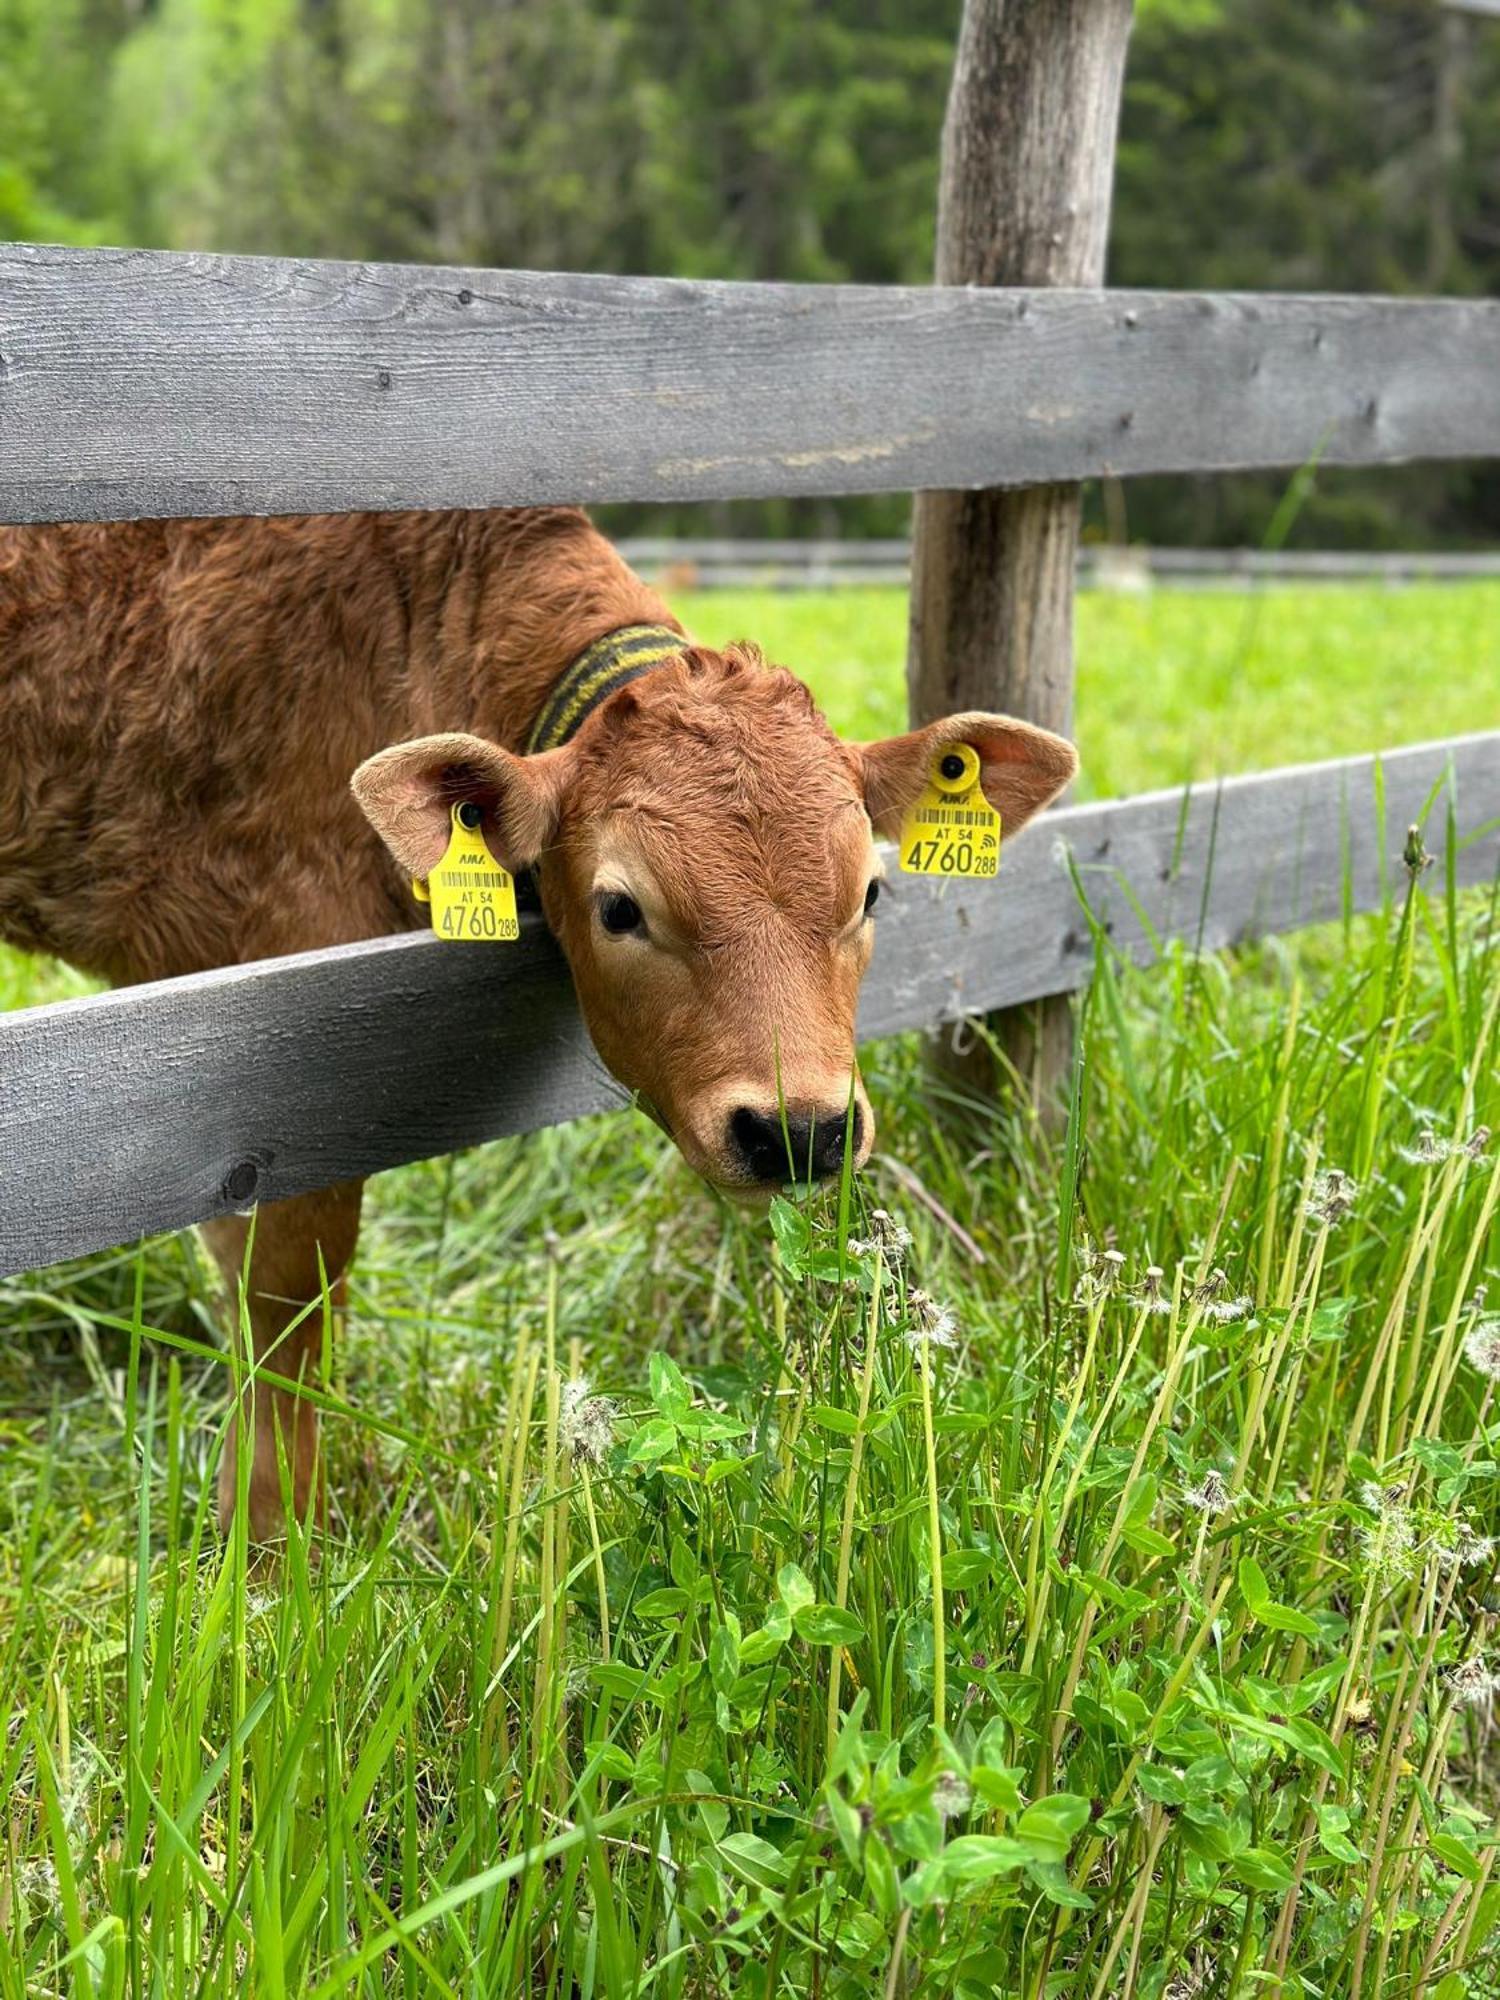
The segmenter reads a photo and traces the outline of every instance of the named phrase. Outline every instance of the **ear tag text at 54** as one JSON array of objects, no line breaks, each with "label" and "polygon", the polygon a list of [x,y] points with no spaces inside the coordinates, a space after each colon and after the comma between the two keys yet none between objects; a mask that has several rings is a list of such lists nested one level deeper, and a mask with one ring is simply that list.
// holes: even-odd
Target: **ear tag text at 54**
[{"label": "ear tag text at 54", "polygon": [[520,934],[513,876],[494,859],[480,831],[481,809],[467,800],[452,806],[450,840],[444,856],[427,878],[412,880],[414,899],[430,906],[432,930],[438,937],[455,941],[501,942],[518,940]]},{"label": "ear tag text at 54", "polygon": [[992,878],[999,872],[1001,817],[987,799],[980,784],[981,759],[972,747],[963,743],[950,745],[934,759],[927,785],[903,820],[898,857],[903,872],[947,878]]}]

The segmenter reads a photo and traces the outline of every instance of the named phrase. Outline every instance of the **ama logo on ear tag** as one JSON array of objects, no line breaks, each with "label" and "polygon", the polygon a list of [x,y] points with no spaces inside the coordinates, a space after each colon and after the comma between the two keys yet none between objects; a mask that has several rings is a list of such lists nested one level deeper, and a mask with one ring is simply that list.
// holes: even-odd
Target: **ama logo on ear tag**
[{"label": "ama logo on ear tag", "polygon": [[996,877],[1000,863],[1001,817],[987,799],[980,784],[981,763],[977,752],[967,744],[952,744],[937,755],[930,769],[928,783],[903,821],[899,847],[900,866],[904,872],[953,879],[983,879]]},{"label": "ama logo on ear tag", "polygon": [[430,905],[432,930],[438,937],[453,941],[502,942],[518,941],[520,935],[513,876],[492,857],[481,832],[481,808],[468,800],[452,806],[450,842],[442,859],[425,880],[412,880],[415,900]]}]

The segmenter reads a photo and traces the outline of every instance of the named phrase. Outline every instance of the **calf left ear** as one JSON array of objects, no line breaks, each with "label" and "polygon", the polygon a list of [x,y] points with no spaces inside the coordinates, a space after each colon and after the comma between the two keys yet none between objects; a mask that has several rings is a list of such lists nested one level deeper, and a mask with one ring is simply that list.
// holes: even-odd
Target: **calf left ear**
[{"label": "calf left ear", "polygon": [[412,877],[426,877],[442,858],[450,841],[452,805],[467,800],[480,805],[482,834],[495,858],[511,871],[534,864],[555,833],[570,756],[567,749],[523,758],[477,736],[454,733],[427,737],[392,746],[367,760],[355,771],[350,784],[357,802],[401,867]]},{"label": "calf left ear", "polygon": [[867,810],[878,834],[899,839],[903,820],[928,783],[933,763],[948,746],[969,744],[981,757],[981,788],[1001,817],[1003,837],[1009,837],[1059,794],[1077,773],[1078,759],[1072,744],[1055,734],[1019,720],[987,712],[963,712],[906,735],[854,747],[860,763]]}]

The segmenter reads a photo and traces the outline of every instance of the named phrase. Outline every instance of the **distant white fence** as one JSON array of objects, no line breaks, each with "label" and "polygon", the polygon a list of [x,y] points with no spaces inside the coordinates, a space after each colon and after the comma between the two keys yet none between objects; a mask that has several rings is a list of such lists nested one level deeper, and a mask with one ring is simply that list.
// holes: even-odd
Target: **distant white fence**
[{"label": "distant white fence", "polygon": [[[1421,582],[1500,579],[1500,551],[1473,553],[1318,551],[1265,551],[1253,549],[1180,549],[1094,544],[1079,550],[1079,587],[1130,589],[1159,584],[1188,589],[1240,589],[1249,581],[1300,583],[1378,582],[1395,588]],[[679,588],[753,587],[794,590],[863,586],[905,586],[909,573],[909,544],[899,539],[841,540],[638,537],[620,542],[627,559],[647,578],[669,580]]]}]

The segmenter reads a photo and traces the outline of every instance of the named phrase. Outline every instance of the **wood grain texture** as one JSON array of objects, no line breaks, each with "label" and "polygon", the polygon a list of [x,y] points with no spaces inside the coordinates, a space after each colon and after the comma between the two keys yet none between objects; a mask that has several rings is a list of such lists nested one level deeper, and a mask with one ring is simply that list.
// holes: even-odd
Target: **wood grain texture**
[{"label": "wood grain texture", "polygon": [[[0,1271],[24,1269],[323,1184],[600,1110],[619,1098],[587,1046],[557,949],[533,919],[519,948],[451,946],[418,933],[176,980],[0,1017]],[[1069,855],[1116,949],[1144,963],[1166,937],[1215,948],[1340,914],[1346,850],[1350,907],[1372,909],[1403,887],[1400,853],[1406,826],[1428,808],[1428,844],[1441,856],[1450,796],[1461,837],[1460,880],[1487,884],[1500,876],[1500,732],[1392,753],[1383,760],[1387,819],[1378,826],[1369,757],[1076,808],[1045,816],[1007,851],[999,885],[936,885],[892,873],[860,1021],[866,1039],[1079,987],[1093,969],[1093,943],[1066,864]]]},{"label": "wood grain texture", "polygon": [[756,285],[17,246],[0,248],[0,519],[18,521],[696,498],[1024,485],[1086,476],[1297,464],[1318,450],[1329,464],[1500,455],[1500,302]]},{"label": "wood grain texture", "polygon": [[[936,238],[936,279],[942,284],[1100,286],[1104,280],[1117,128],[1133,0],[965,0],[944,130]],[[1073,602],[1080,520],[1080,487],[1055,481],[1021,490],[930,491],[917,494],[913,512],[908,672],[909,712],[914,725],[963,709],[998,710],[1070,736],[1073,704]],[[990,1019],[994,1043],[976,1036],[965,1051],[941,1044],[935,1058],[946,1081],[982,1102],[993,1098],[998,1077],[1017,1076],[1051,1128],[1058,1126],[1072,1053],[1071,1013],[1056,997]]]},{"label": "wood grain texture", "polygon": [[[941,285],[1095,287],[1103,283],[1120,101],[1132,0],[965,0],[944,129],[936,236],[936,280]],[[923,492],[914,508],[908,687],[914,725],[966,708],[998,710],[1067,734],[1072,712],[1072,612],[1079,515],[1077,486],[1053,482],[1016,493],[999,477],[993,491]]]}]

